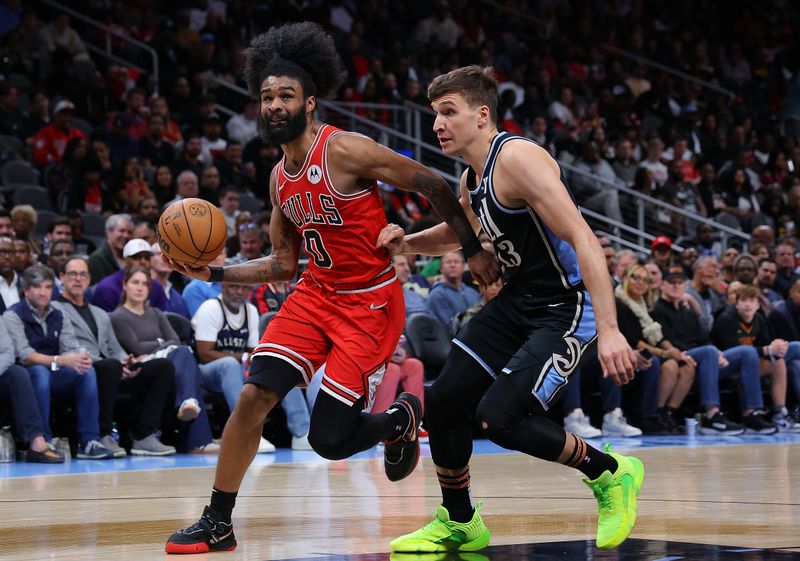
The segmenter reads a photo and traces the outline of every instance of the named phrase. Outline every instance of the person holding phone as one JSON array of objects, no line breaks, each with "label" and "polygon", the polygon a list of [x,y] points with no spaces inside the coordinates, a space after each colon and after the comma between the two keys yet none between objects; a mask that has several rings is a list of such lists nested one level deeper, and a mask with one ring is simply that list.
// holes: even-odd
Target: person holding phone
[{"label": "person holding phone", "polygon": [[141,362],[124,351],[116,337],[107,312],[85,301],[84,294],[89,285],[90,275],[87,260],[80,256],[71,256],[63,265],[59,273],[63,288],[60,298],[52,303],[73,325],[80,352],[89,358],[97,376],[97,387],[99,402],[100,443],[116,457],[124,457],[127,451],[112,438],[114,405],[120,392],[137,394],[143,406],[133,430],[132,455],[159,456],[175,454],[176,448],[162,444],[158,436],[162,415],[174,382],[174,367],[167,358]]}]

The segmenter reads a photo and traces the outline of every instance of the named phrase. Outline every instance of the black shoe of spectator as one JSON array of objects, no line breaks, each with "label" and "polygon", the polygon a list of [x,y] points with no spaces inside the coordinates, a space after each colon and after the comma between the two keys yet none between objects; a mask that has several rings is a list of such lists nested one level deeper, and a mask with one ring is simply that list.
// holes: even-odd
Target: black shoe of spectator
[{"label": "black shoe of spectator", "polygon": [[659,408],[657,414],[660,424],[668,430],[667,434],[682,434],[682,430],[678,422],[673,413],[674,410],[668,407]]},{"label": "black shoe of spectator", "polygon": [[700,434],[707,435],[739,435],[745,432],[744,426],[730,421],[720,410],[710,418],[704,415],[702,418],[699,429]]},{"label": "black shoe of spectator", "polygon": [[25,453],[24,458],[25,462],[30,463],[44,463],[49,464],[64,463],[65,459],[64,456],[48,447],[43,451],[39,452],[29,448]]},{"label": "black shoe of spectator", "polygon": [[756,410],[743,418],[743,422],[746,428],[746,432],[752,434],[769,435],[777,433],[779,428],[770,422],[765,411],[761,410]]},{"label": "black shoe of spectator", "polygon": [[667,424],[662,416],[656,414],[656,416],[644,418],[641,427],[644,434],[649,435],[669,435],[673,434],[672,428]]}]

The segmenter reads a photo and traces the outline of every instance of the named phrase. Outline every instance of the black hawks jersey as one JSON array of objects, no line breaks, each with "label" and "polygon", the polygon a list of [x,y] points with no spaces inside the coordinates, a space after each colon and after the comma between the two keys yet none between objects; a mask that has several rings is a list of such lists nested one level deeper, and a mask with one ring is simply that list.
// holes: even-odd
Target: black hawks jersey
[{"label": "black hawks jersey", "polygon": [[[481,180],[476,184],[476,175],[473,169],[468,170],[467,184],[472,209],[479,219],[483,229],[492,241],[498,258],[502,264],[504,281],[519,290],[537,296],[549,296],[584,290],[576,253],[570,244],[556,236],[545,224],[532,208],[526,206],[519,208],[509,208],[500,203],[494,195],[493,182],[493,171],[498,155],[507,142],[518,139],[530,142],[534,142],[524,137],[500,132],[493,140],[485,163]],[[566,182],[562,172],[562,181],[566,188]]]}]

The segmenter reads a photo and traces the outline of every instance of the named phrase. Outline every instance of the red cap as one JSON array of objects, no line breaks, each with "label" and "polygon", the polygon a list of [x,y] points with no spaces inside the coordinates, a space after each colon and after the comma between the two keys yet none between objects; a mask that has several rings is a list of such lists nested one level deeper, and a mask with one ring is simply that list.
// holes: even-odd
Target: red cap
[{"label": "red cap", "polygon": [[651,244],[651,249],[655,249],[658,246],[664,245],[671,249],[672,243],[670,239],[666,236],[661,235],[656,237]]}]

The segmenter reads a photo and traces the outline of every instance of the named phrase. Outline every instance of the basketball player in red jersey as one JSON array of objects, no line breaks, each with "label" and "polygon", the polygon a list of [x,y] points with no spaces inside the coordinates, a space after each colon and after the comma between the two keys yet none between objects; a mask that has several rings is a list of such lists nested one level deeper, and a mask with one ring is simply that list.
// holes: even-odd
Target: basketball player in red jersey
[{"label": "basketball player in red jersey", "polygon": [[359,134],[342,131],[313,119],[318,99],[335,93],[345,77],[331,37],[315,23],[286,24],[254,39],[247,50],[246,76],[250,93],[260,99],[263,137],[283,147],[284,156],[271,173],[269,189],[273,208],[270,225],[272,255],[225,268],[186,268],[170,261],[172,268],[197,279],[253,284],[294,278],[301,246],[309,256],[309,266],[254,350],[249,376],[224,431],[211,500],[197,523],[172,535],[165,544],[167,553],[192,553],[233,550],[236,546],[231,519],[237,491],[256,452],[266,414],[295,386],[305,386],[324,361],[327,370],[312,414],[309,441],[316,452],[327,459],[343,459],[385,441],[385,471],[391,480],[400,480],[412,472],[419,458],[418,429],[422,413],[420,401],[411,394],[402,393],[384,414],[369,414],[373,394],[404,327],[404,297],[388,254],[376,247],[379,233],[387,224],[376,180],[425,195],[460,239],[474,277],[488,285],[499,277],[499,265],[492,254],[483,250],[471,225],[448,183],[425,167]]}]

